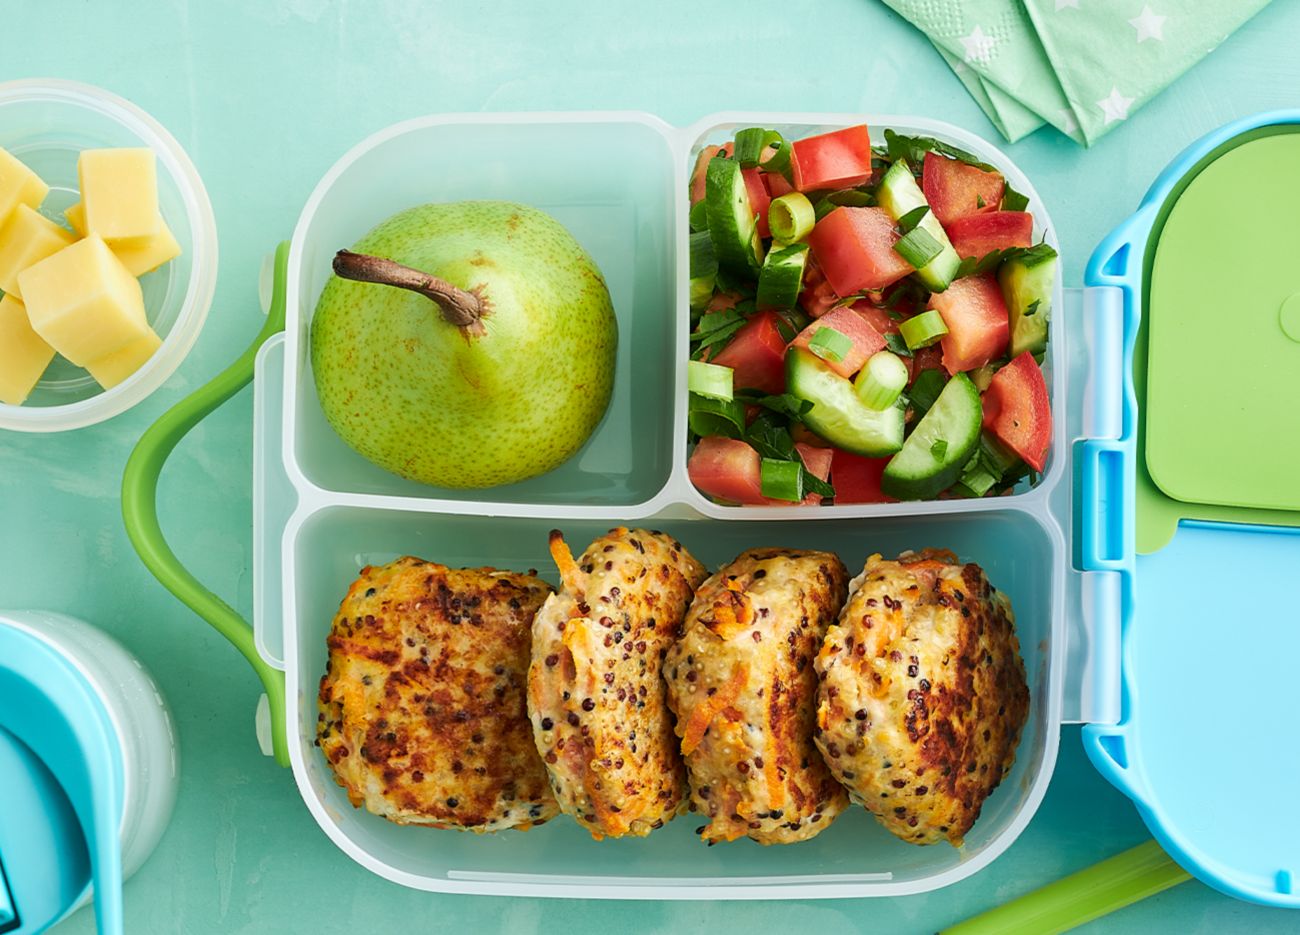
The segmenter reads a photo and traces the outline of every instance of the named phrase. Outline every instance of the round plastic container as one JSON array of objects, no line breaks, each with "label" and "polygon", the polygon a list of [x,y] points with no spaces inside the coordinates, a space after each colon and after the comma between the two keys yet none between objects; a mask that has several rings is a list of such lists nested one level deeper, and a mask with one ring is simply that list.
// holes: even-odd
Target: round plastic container
[{"label": "round plastic container", "polygon": [[160,210],[183,250],[180,256],[141,278],[149,323],[164,341],[160,349],[129,379],[105,392],[86,371],[57,356],[24,406],[0,405],[0,429],[36,432],[64,431],[94,424],[116,416],[150,396],[180,365],[199,336],[214,294],[218,262],[218,245],[213,211],[201,179],[183,148],[158,122],[130,102],[94,86],[52,79],[31,79],[0,84],[0,145],[40,175],[51,188],[39,212],[64,225],[63,211],[78,200],[77,157],[84,148],[149,146],[157,155]]},{"label": "round plastic container", "polygon": [[74,618],[43,611],[0,611],[0,735],[11,768],[9,798],[0,805],[0,859],[4,866],[10,915],[38,929],[89,901],[92,873],[106,891],[95,893],[102,931],[111,931],[120,914],[120,882],[139,869],[156,845],[170,818],[178,786],[176,743],[169,710],[150,675],[124,647],[95,627]]}]

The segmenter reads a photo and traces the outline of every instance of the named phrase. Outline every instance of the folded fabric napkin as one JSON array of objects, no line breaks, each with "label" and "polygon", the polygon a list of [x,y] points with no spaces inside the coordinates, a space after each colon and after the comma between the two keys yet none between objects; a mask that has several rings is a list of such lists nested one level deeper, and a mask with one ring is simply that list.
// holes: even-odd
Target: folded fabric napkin
[{"label": "folded fabric napkin", "polygon": [[925,33],[997,128],[1011,143],[1045,123],[1085,145],[1092,144],[1217,46],[1266,4],[1269,0],[883,0],[889,6]]}]

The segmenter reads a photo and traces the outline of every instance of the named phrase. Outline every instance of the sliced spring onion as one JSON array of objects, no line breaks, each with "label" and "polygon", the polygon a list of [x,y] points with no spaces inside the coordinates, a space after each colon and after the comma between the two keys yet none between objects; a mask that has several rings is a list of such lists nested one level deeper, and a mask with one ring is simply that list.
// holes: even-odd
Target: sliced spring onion
[{"label": "sliced spring onion", "polygon": [[755,303],[758,310],[787,309],[795,306],[800,292],[809,248],[802,242],[787,247],[769,252],[759,273]]},{"label": "sliced spring onion", "polygon": [[824,326],[820,328],[813,334],[808,346],[810,351],[819,358],[836,363],[843,361],[854,345],[848,336],[833,328]]},{"label": "sliced spring onion", "polygon": [[746,128],[737,132],[734,139],[734,157],[743,168],[752,168],[759,165],[763,152],[768,144],[769,134],[774,134],[779,139],[780,135],[763,128]]},{"label": "sliced spring onion", "polygon": [[948,333],[948,329],[940,313],[936,310],[930,309],[900,323],[899,331],[908,348],[914,351],[935,343]]},{"label": "sliced spring onion", "polygon": [[768,210],[769,227],[774,238],[788,244],[802,240],[810,233],[816,221],[816,211],[806,195],[800,192],[790,192],[772,200]]},{"label": "sliced spring onion", "polygon": [[734,372],[732,368],[696,360],[688,361],[688,388],[691,393],[729,402],[734,396],[733,383]]},{"label": "sliced spring onion", "polygon": [[799,462],[762,458],[760,471],[761,491],[764,497],[798,503],[803,499],[803,480],[804,468]]},{"label": "sliced spring onion", "polygon": [[915,268],[919,270],[926,266],[943,251],[943,245],[930,233],[923,228],[917,227],[901,237],[893,246],[894,251]]},{"label": "sliced spring onion", "polygon": [[912,405],[918,416],[922,416],[930,409],[941,392],[946,382],[946,378],[940,369],[934,368],[922,370],[915,378],[909,395]]},{"label": "sliced spring onion", "polygon": [[705,203],[703,199],[692,205],[689,214],[689,225],[692,232],[702,232],[707,231],[707,213]]},{"label": "sliced spring onion", "polygon": [[899,357],[888,351],[881,351],[870,357],[855,379],[855,387],[857,394],[864,404],[876,411],[882,411],[894,404],[908,380],[908,368]]},{"label": "sliced spring onion", "polygon": [[764,171],[778,173],[789,179],[791,171],[790,162],[791,147],[779,132],[770,129],[756,128],[746,128],[736,133],[734,145],[734,156],[743,168],[750,168],[761,165]]},{"label": "sliced spring onion", "polygon": [[743,436],[745,425],[745,406],[739,399],[724,401],[692,393],[689,397],[688,420],[690,431],[701,437],[716,436],[739,438]]},{"label": "sliced spring onion", "polygon": [[982,451],[978,451],[964,469],[959,481],[960,486],[964,488],[961,493],[974,497],[982,497],[997,484],[1001,477],[993,472],[985,462]]}]

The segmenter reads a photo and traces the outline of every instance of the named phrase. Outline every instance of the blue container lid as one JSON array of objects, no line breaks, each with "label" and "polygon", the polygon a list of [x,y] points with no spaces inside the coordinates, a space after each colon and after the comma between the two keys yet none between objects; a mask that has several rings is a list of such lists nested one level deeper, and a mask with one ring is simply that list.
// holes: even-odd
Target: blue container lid
[{"label": "blue container lid", "polygon": [[76,665],[38,634],[0,621],[0,820],[0,933],[37,933],[49,927],[78,903],[93,880],[97,920],[100,933],[122,932],[120,833],[124,794],[123,762],[116,732],[105,704]]},{"label": "blue container lid", "polygon": [[[1300,656],[1300,620],[1288,589],[1300,566],[1300,513],[1277,497],[1243,497],[1242,452],[1265,458],[1255,469],[1275,474],[1287,443],[1259,431],[1260,419],[1205,419],[1180,457],[1200,459],[1198,464],[1181,463],[1155,477],[1149,467],[1154,453],[1169,468],[1168,437],[1153,449],[1151,427],[1162,412],[1149,402],[1152,333],[1139,319],[1162,318],[1165,329],[1221,312],[1218,350],[1242,373],[1286,387],[1286,392],[1249,393],[1235,382],[1218,388],[1236,406],[1283,408],[1274,430],[1294,419],[1294,376],[1300,369],[1300,339],[1287,330],[1287,295],[1300,289],[1300,233],[1293,210],[1279,206],[1295,202],[1296,181],[1243,170],[1246,147],[1277,146],[1279,134],[1300,132],[1300,111],[1259,115],[1227,126],[1194,143],[1158,178],[1137,212],[1100,244],[1084,277],[1088,285],[1121,288],[1127,325],[1125,370],[1134,377],[1125,395],[1124,545],[1114,568],[1125,578],[1120,637],[1121,712],[1118,723],[1088,725],[1084,743],[1095,766],[1136,804],[1146,824],[1171,857],[1200,880],[1230,895],[1269,905],[1300,908],[1300,815],[1289,794],[1300,774],[1300,739],[1296,732],[1295,660]],[[1239,184],[1195,215],[1210,238],[1243,240],[1283,275],[1265,289],[1260,276],[1234,280],[1240,268],[1226,248],[1208,262],[1206,242],[1198,243],[1199,275],[1220,275],[1224,290],[1155,307],[1161,295],[1151,287],[1166,224],[1202,172],[1226,156]],[[1213,378],[1214,360],[1188,353],[1184,373],[1189,389]],[[1273,223],[1243,226],[1242,199],[1255,214],[1273,209]],[[1216,453],[1216,444],[1234,446],[1229,457]],[[1164,411],[1169,412],[1171,386],[1164,385]]]}]

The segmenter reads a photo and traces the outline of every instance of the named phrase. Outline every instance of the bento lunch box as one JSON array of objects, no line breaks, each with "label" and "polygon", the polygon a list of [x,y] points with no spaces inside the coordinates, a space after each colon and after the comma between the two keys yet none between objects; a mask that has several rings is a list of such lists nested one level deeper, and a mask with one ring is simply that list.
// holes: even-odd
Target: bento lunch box
[{"label": "bento lunch box", "polygon": [[[438,892],[634,899],[721,899],[892,896],[924,892],[970,876],[1003,852],[1030,821],[1051,780],[1062,723],[1094,724],[1096,759],[1111,758],[1107,773],[1139,799],[1138,751],[1146,737],[1132,731],[1135,542],[1133,517],[1137,412],[1132,361],[1139,325],[1141,271],[1106,257],[1090,289],[1056,291],[1046,369],[1055,412],[1053,453],[1038,484],[1002,498],[828,507],[722,507],[695,492],[686,475],[687,179],[698,149],[744,126],[774,126],[790,139],[854,123],[940,137],[996,165],[1024,193],[1048,243],[1056,243],[1048,214],[1028,181],[1002,153],[966,131],[939,122],[884,115],[728,113],[680,130],[642,113],[440,115],[397,124],[363,141],[335,165],[312,193],[288,246],[282,245],[262,279],[266,326],[242,359],[151,428],[128,464],[123,496],[128,528],[146,563],[178,596],[230,637],[258,672],[267,690],[258,721],[265,749],[291,768],[307,807],[330,838],[364,867],[404,885]],[[669,531],[712,568],[752,546],[774,545],[835,550],[852,569],[869,555],[937,545],[978,563],[1012,600],[1031,693],[1031,708],[1014,768],[986,804],[963,847],[909,845],[892,837],[858,807],[808,843],[767,849],[747,840],[706,849],[686,815],[644,839],[597,841],[563,817],[524,834],[475,835],[398,826],[351,806],[315,744],[317,687],[326,659],[325,639],[343,593],[362,567],[410,554],[451,565],[537,568],[554,582],[546,533],[557,526],[576,544],[623,523]],[[308,352],[308,327],[334,253],[386,217],[413,204],[471,198],[518,200],[554,214],[592,255],[608,279],[620,329],[615,391],[608,413],[584,449],[548,475],[486,492],[425,487],[386,473],[349,449],[327,425],[316,396]],[[154,508],[154,486],[166,455],[184,433],[250,379],[256,368],[254,474],[254,626],[185,573],[162,539]]]}]

